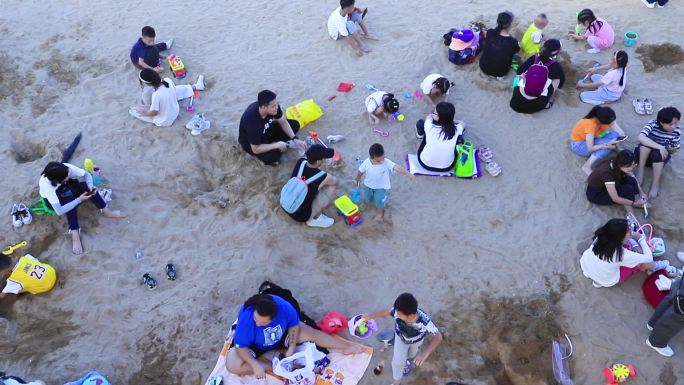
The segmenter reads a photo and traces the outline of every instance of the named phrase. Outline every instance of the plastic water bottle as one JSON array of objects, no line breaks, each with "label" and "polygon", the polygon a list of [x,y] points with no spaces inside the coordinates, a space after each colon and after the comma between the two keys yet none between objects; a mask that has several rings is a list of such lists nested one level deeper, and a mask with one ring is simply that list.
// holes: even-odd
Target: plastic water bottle
[{"label": "plastic water bottle", "polygon": [[100,169],[97,167],[95,167],[93,173],[92,177],[94,186],[99,186],[101,183]]}]

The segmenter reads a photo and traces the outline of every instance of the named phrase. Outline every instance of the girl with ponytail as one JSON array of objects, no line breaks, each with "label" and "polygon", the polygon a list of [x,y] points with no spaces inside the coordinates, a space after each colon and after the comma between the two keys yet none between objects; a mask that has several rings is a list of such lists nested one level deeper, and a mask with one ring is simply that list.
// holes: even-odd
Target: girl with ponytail
[{"label": "girl with ponytail", "polygon": [[511,36],[510,31],[513,20],[513,14],[510,12],[501,12],[497,18],[497,27],[493,29],[489,29],[486,33],[484,41],[481,45],[483,49],[482,55],[480,59],[480,68],[486,74],[498,78],[505,76],[510,70],[514,55],[521,50],[517,40]]},{"label": "girl with ponytail", "polygon": [[581,35],[569,34],[568,36],[576,41],[586,41],[592,47],[586,51],[592,53],[598,53],[603,49],[610,48],[614,42],[614,29],[603,19],[595,16],[592,10],[588,9],[584,9],[579,12],[577,18],[578,24],[580,24],[586,28],[585,33]]},{"label": "girl with ponytail", "polygon": [[[580,81],[577,88],[591,90],[580,93],[580,98],[583,102],[596,105],[617,101],[622,96],[626,83],[626,67],[628,63],[628,54],[621,50],[614,53],[609,63],[604,65],[587,70],[587,77],[591,78],[589,82]],[[596,74],[598,71],[609,70],[605,75]]]}]

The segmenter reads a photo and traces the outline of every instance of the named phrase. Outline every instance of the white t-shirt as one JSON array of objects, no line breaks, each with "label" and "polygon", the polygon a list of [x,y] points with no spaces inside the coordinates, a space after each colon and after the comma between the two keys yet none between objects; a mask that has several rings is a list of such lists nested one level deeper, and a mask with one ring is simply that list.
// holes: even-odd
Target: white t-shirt
[{"label": "white t-shirt", "polygon": [[[433,85],[434,82],[438,79],[445,76],[438,74],[430,74],[423,80],[420,86],[421,90],[424,95],[429,95],[432,89]],[[447,90],[446,94],[448,95],[449,94],[449,90]]]},{"label": "white t-shirt", "polygon": [[328,20],[328,32],[332,39],[337,40],[339,36],[348,36],[349,34],[346,23],[349,17],[340,15],[341,7],[337,7],[331,14]]},{"label": "white t-shirt", "polygon": [[463,126],[460,124],[456,124],[456,133],[451,139],[447,140],[441,133],[442,127],[434,124],[432,115],[428,115],[424,123],[426,144],[420,155],[420,159],[425,165],[436,168],[446,168],[453,164],[455,159],[455,148],[459,137],[463,132]]},{"label": "white t-shirt", "polygon": [[382,98],[388,93],[384,91],[376,91],[369,95],[365,100],[365,104],[367,112],[372,113],[379,107],[383,107],[383,103]]},{"label": "white t-shirt", "polygon": [[[6,284],[2,291],[2,293],[4,293],[19,294],[23,288],[23,286],[21,283],[11,280],[9,278],[6,280]],[[28,259],[32,260],[36,260],[36,258],[29,254],[24,255]]]},{"label": "white t-shirt", "polygon": [[163,79],[169,84],[168,88],[162,84],[152,95],[150,111],[158,111],[157,115],[153,117],[154,124],[158,126],[171,126],[179,114],[180,110],[178,102],[174,83],[168,78]]},{"label": "white t-shirt", "polygon": [[622,76],[623,68],[619,68],[608,71],[602,78],[601,81],[606,90],[613,93],[620,94],[622,93],[625,87],[626,83],[626,69],[623,80],[623,85],[620,85],[620,79]]},{"label": "white t-shirt", "polygon": [[[50,203],[53,207],[60,204],[56,191],[60,185],[53,186],[49,179],[42,175],[39,180],[39,194]],[[76,179],[81,177],[85,177],[86,172],[85,170],[68,163],[63,163],[69,170],[68,179]],[[92,188],[91,184],[88,186]]]},{"label": "white t-shirt", "polygon": [[652,253],[644,237],[638,242],[644,254],[640,254],[623,248],[622,262],[607,262],[600,259],[592,250],[593,244],[583,253],[580,262],[581,268],[584,275],[603,287],[608,287],[616,285],[619,281],[620,277],[620,267],[623,266],[631,268],[635,267],[640,264],[653,262],[653,258]]},{"label": "white t-shirt", "polygon": [[385,189],[387,190],[391,188],[390,179],[390,175],[394,170],[396,164],[390,160],[385,158],[381,164],[373,164],[368,157],[359,167],[358,171],[364,174],[364,185],[369,188],[374,189]]}]

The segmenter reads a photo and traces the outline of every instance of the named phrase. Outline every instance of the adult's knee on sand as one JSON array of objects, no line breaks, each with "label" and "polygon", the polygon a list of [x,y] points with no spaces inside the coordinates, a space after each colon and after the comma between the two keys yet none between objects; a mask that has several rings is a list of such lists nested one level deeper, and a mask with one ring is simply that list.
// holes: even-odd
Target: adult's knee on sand
[{"label": "adult's knee on sand", "polygon": [[243,365],[245,365],[244,361],[238,356],[234,347],[228,353],[225,365],[226,369],[230,372],[234,374],[244,374]]}]

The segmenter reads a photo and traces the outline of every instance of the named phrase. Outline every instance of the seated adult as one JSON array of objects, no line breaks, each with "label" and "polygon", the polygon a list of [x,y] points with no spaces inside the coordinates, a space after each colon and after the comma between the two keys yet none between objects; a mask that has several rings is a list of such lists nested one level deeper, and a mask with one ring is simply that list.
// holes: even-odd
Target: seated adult
[{"label": "seated adult", "polygon": [[29,254],[20,257],[13,269],[10,257],[4,255],[0,255],[0,278],[7,277],[6,284],[0,295],[0,299],[11,298],[16,298],[19,294],[27,292],[34,295],[50,291],[54,286],[57,279],[57,275],[55,269],[47,263],[41,262]]},{"label": "seated adult", "polygon": [[625,136],[624,132],[617,123],[615,113],[612,108],[603,106],[594,106],[585,117],[579,120],[573,128],[570,139],[570,147],[573,152],[588,159],[582,167],[582,170],[588,175],[591,173],[592,167],[596,161],[606,158],[615,149],[618,142],[618,138]]},{"label": "seated adult", "polygon": [[205,89],[204,76],[199,74],[196,84],[192,85],[175,85],[172,79],[168,78],[162,79],[159,74],[152,70],[148,69],[143,69],[139,74],[139,79],[143,88],[141,99],[144,105],[140,106],[134,106],[128,111],[132,116],[143,121],[154,124],[160,127],[167,127],[172,125],[180,114],[180,107],[177,101],[192,97],[195,91],[201,91]]},{"label": "seated adult", "polygon": [[628,212],[633,212],[633,207],[642,207],[646,204],[645,200],[640,197],[641,192],[638,184],[632,172],[635,166],[633,153],[628,150],[621,150],[615,159],[607,159],[600,162],[589,176],[587,185],[586,194],[588,200],[594,204],[603,205],[623,205]]},{"label": "seated adult", "polygon": [[433,114],[428,115],[425,120],[419,120],[416,124],[416,134],[417,138],[422,140],[417,152],[417,158],[422,167],[428,170],[438,172],[453,171],[456,159],[455,154],[456,146],[459,142],[463,133],[464,127],[461,122],[454,122],[455,112],[455,108],[453,104],[448,102],[440,102],[436,106]]},{"label": "seated adult", "polygon": [[[58,215],[66,214],[69,230],[72,236],[72,249],[74,254],[81,254],[83,250],[80,238],[80,227],[77,212],[77,208],[82,202],[91,201],[106,218],[121,218],[125,217],[118,211],[110,210],[97,189],[93,185],[92,175],[84,170],[68,163],[50,162],[44,169],[39,180],[39,194],[44,200],[47,207],[53,210]],[[84,182],[80,182],[77,178],[83,178]]]},{"label": "seated adult", "polygon": [[494,29],[489,29],[486,33],[484,41],[482,44],[483,50],[479,65],[481,69],[485,74],[498,78],[505,76],[510,70],[514,55],[519,52],[520,48],[518,41],[512,37],[509,31],[513,18],[512,12],[503,12],[498,15],[497,20],[497,27]]},{"label": "seated adult", "polygon": [[474,33],[474,31],[470,29],[465,29],[461,30],[455,30],[452,35],[448,48],[448,60],[454,64],[459,65],[469,64],[473,62],[478,52],[480,40],[479,38],[479,34]]},{"label": "seated adult", "polygon": [[[295,353],[296,344],[312,341],[320,347],[342,350],[344,354],[351,354],[360,353],[361,349],[344,340],[334,337],[312,328],[300,321],[299,314],[293,306],[279,296],[266,294],[258,294],[248,299],[242,306],[239,311],[233,342],[227,355],[226,368],[232,373],[239,375],[254,375],[259,379],[264,378],[266,371],[272,369],[271,359],[278,350],[286,350],[284,354],[288,357]],[[257,359],[263,354],[269,361],[261,361]]]},{"label": "seated adult", "polygon": [[[651,250],[643,233],[630,230],[627,219],[618,218],[609,220],[606,224],[595,231],[592,245],[581,255],[580,265],[584,275],[592,280],[593,287],[610,287],[623,282],[639,270],[646,270],[653,271],[665,268],[670,265],[667,260],[654,262]],[[631,239],[637,240],[642,252],[633,251],[623,246]]]},{"label": "seated adult", "polygon": [[161,65],[161,61],[159,51],[170,50],[173,43],[173,38],[159,44],[155,44],[156,31],[150,26],[146,26],[142,28],[141,38],[133,45],[130,54],[130,59],[133,67],[139,70],[146,69],[150,69],[161,73],[165,68]]},{"label": "seated adult", "polygon": [[[555,89],[562,88],[565,81],[564,73],[561,64],[555,61],[555,57],[561,50],[561,42],[556,39],[550,39],[545,42],[541,48],[539,54],[529,57],[518,69],[516,73],[522,77],[517,86],[514,88],[512,97],[510,101],[510,106],[515,112],[531,114],[549,108],[553,105],[552,97]],[[529,68],[536,64],[540,64],[546,66],[548,71],[548,78],[540,93],[536,95],[529,95],[526,91],[530,90],[531,83],[528,83],[525,75]]]},{"label": "seated adult", "polygon": [[639,165],[637,175],[637,180],[642,183],[646,165],[653,167],[653,179],[649,193],[649,198],[655,198],[658,194],[660,180],[664,166],[670,160],[671,156],[680,148],[681,138],[681,129],[677,126],[682,114],[674,107],[665,107],[658,111],[657,118],[648,122],[639,135],[639,144],[635,150],[635,154],[636,160]]},{"label": "seated adult", "polygon": [[[293,213],[287,213],[291,218],[299,222],[304,222],[311,227],[315,227],[328,228],[334,224],[334,220],[323,213],[323,211],[332,201],[337,183],[337,178],[323,171],[319,170],[325,160],[334,157],[334,150],[315,143],[306,152],[306,158],[302,158],[297,161],[293,170],[291,177],[302,177],[306,179],[311,179],[308,185],[307,195],[298,210]],[[314,178],[319,172],[321,174]]]},{"label": "seated adult", "polygon": [[239,134],[238,141],[244,151],[251,155],[255,156],[267,165],[278,165],[282,155],[290,147],[305,148],[305,143],[299,140],[296,135],[300,127],[299,121],[287,119],[277,100],[277,95],[269,90],[264,90],[258,93],[257,101],[250,104],[242,115],[239,125]]}]

